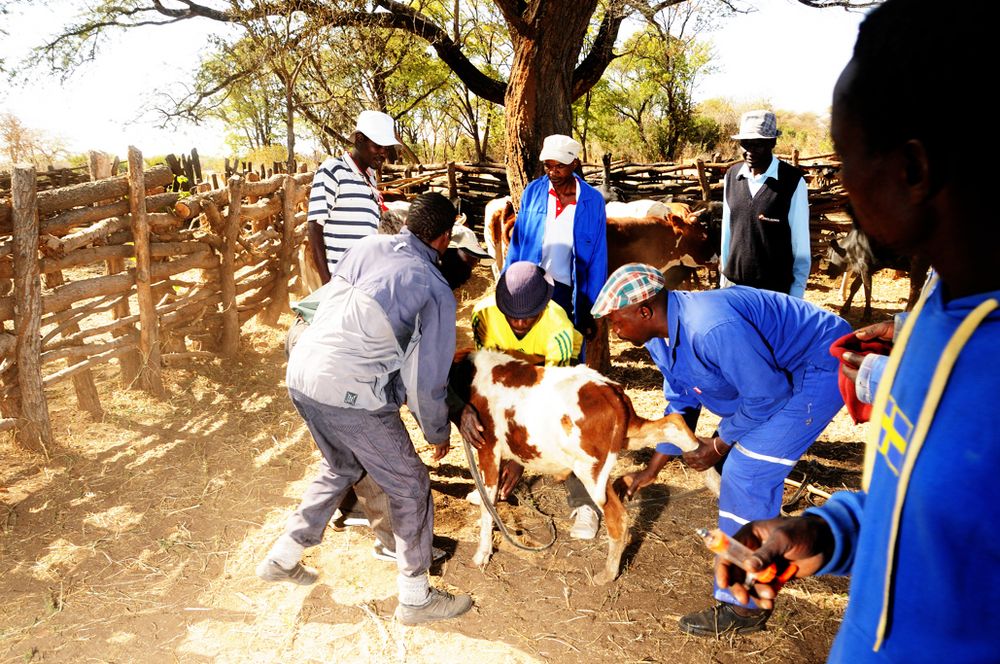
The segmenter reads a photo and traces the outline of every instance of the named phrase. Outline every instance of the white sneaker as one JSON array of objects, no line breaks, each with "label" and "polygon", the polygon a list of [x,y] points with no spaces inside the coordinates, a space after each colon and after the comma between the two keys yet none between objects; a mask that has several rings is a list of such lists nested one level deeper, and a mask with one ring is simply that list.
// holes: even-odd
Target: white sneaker
[{"label": "white sneaker", "polygon": [[345,514],[337,510],[330,522],[331,527],[335,530],[342,530],[348,527],[370,527],[370,523],[367,517],[360,513],[353,513]]},{"label": "white sneaker", "polygon": [[[395,551],[385,548],[380,541],[376,540],[373,549],[373,557],[379,560],[390,562],[397,562],[397,557]],[[433,562],[437,562],[446,557],[448,552],[436,547],[432,547],[432,558]]]},{"label": "white sneaker", "polygon": [[589,540],[595,538],[599,527],[599,518],[595,510],[588,506],[584,505],[579,507],[572,512],[570,516],[575,518],[574,524],[570,532],[570,536],[575,539]]}]

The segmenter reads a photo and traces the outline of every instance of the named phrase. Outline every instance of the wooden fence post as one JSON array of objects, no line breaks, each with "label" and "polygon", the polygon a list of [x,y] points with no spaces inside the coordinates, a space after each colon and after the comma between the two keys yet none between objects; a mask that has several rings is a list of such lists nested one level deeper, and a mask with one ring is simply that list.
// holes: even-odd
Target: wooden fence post
[{"label": "wooden fence post", "polygon": [[135,279],[140,320],[140,344],[141,366],[138,385],[159,398],[165,395],[161,373],[158,319],[151,286],[149,224],[147,218],[142,154],[136,147],[130,146],[128,152],[129,174],[129,197],[131,221],[136,263],[135,272]]},{"label": "wooden fence post", "polygon": [[239,176],[234,176],[229,179],[229,205],[225,222],[223,239],[224,243],[220,268],[220,283],[221,287],[223,328],[222,332],[221,349],[223,356],[233,357],[238,351],[240,326],[236,295],[235,272],[235,254],[241,223],[240,211],[242,202],[243,179]]},{"label": "wooden fence post", "polygon": [[199,183],[203,181],[203,177],[199,154],[198,153],[197,148],[192,148],[191,153],[191,162],[193,167],[195,182]]},{"label": "wooden fence post", "polygon": [[14,287],[17,377],[21,397],[19,426],[16,435],[19,442],[29,448],[49,456],[49,449],[54,443],[41,374],[41,340],[40,333],[42,309],[38,253],[39,230],[36,193],[36,176],[34,168],[29,166],[15,166],[12,175]]},{"label": "wooden fence post", "polygon": [[289,284],[294,258],[294,236],[296,205],[298,194],[297,184],[293,176],[289,175],[284,178],[282,194],[282,238],[278,256],[278,269],[275,275],[276,281],[271,294],[272,301],[265,313],[260,317],[264,323],[270,325],[275,325],[281,314],[289,310]]},{"label": "wooden fence post", "polygon": [[799,148],[793,149],[792,161],[792,165],[797,168],[799,167],[800,155]]},{"label": "wooden fence post", "polygon": [[709,201],[711,190],[706,171],[704,160],[698,159],[696,162],[697,171],[701,189],[702,191],[702,201]]},{"label": "wooden fence post", "polygon": [[[138,350],[124,352],[119,358],[119,365],[121,373],[121,383],[126,389],[130,389],[135,385],[141,371],[141,357]],[[113,318],[117,320],[131,316],[131,310],[128,298],[123,298],[120,302],[115,304],[112,309]],[[139,336],[134,326],[130,325],[121,329],[117,329],[112,333],[115,338],[128,337],[138,346]],[[121,258],[111,258],[106,260],[107,274],[112,275],[125,271],[125,261]]]},{"label": "wooden fence post", "polygon": [[455,162],[451,161],[447,165],[448,187],[449,192],[448,196],[450,200],[454,201],[458,196],[457,182]]}]

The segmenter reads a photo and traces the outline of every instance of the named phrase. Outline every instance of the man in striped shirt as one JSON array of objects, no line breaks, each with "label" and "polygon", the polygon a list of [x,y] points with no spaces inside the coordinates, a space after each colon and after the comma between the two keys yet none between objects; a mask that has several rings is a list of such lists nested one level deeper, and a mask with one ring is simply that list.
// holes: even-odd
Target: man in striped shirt
[{"label": "man in striped shirt", "polygon": [[345,252],[361,238],[376,234],[383,205],[382,197],[377,187],[375,172],[385,161],[390,147],[400,144],[395,135],[393,119],[386,114],[374,111],[364,111],[359,115],[353,136],[354,146],[351,152],[338,157],[332,157],[323,162],[314,176],[309,203],[307,226],[313,261],[323,284],[327,283]]}]

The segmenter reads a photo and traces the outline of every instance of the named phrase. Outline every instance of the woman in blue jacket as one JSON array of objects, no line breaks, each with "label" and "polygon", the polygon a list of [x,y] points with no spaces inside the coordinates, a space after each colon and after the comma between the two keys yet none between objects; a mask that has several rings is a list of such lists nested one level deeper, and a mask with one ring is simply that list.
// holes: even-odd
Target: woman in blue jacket
[{"label": "woman in blue jacket", "polygon": [[518,261],[528,261],[541,266],[555,283],[553,300],[565,309],[576,327],[586,338],[592,338],[597,329],[589,312],[607,276],[607,251],[605,203],[600,193],[575,174],[582,145],[568,136],[556,134],[545,138],[540,156],[546,174],[528,184],[523,194],[504,268]]}]

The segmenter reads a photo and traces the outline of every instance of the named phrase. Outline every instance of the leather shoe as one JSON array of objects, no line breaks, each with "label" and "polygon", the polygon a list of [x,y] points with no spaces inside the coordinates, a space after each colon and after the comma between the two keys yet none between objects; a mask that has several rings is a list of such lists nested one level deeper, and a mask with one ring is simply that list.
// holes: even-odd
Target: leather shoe
[{"label": "leather shoe", "polygon": [[721,602],[703,611],[692,613],[682,616],[679,621],[680,630],[689,634],[700,636],[713,636],[718,637],[731,632],[737,634],[747,634],[760,631],[765,629],[766,623],[771,614],[770,610],[755,609],[748,615],[744,616],[737,613],[732,605]]}]

